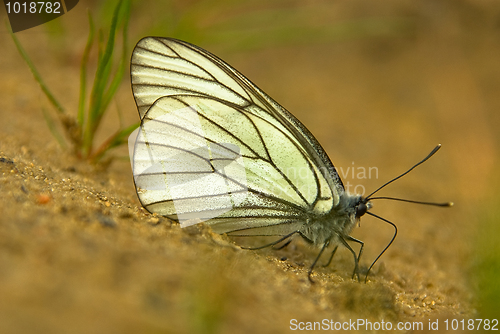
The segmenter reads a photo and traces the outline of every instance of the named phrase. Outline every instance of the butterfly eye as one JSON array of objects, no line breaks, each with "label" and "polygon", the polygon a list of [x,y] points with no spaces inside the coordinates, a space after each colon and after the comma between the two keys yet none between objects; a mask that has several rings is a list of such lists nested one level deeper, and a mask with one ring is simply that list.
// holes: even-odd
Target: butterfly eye
[{"label": "butterfly eye", "polygon": [[368,207],[365,202],[360,202],[356,208],[356,218],[360,218],[362,216],[367,212],[368,208]]}]

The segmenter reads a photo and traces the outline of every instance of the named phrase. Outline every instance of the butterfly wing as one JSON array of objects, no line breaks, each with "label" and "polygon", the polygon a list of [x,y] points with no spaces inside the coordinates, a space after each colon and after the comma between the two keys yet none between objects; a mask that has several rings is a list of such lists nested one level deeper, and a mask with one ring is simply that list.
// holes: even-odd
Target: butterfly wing
[{"label": "butterfly wing", "polygon": [[318,142],[298,120],[231,66],[205,50],[185,42],[166,38],[148,37],[141,40],[134,49],[131,64],[132,88],[142,123],[136,142],[133,167],[138,195],[145,208],[176,220],[194,222],[207,220],[216,232],[237,235],[283,235],[296,230],[313,215],[327,214],[336,206],[344,189],[335,168]]}]

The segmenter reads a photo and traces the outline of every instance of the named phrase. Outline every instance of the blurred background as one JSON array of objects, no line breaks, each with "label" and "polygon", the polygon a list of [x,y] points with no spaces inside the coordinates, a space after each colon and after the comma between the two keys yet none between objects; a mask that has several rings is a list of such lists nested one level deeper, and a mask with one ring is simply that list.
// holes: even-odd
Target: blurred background
[{"label": "blurred background", "polygon": [[[0,92],[0,148],[2,160],[3,215],[0,219],[0,305],[0,328],[5,332],[34,332],[41,328],[46,332],[220,332],[287,331],[292,317],[301,321],[342,320],[360,317],[406,321],[426,319],[498,318],[500,294],[499,195],[500,57],[500,2],[491,0],[373,1],[365,0],[333,1],[156,1],[132,1],[127,37],[117,36],[120,48],[124,42],[129,56],[136,42],[144,36],[174,37],[197,45],[223,58],[303,122],[323,146],[346,183],[363,186],[367,194],[424,158],[438,142],[444,146],[432,159],[379,194],[418,200],[456,203],[453,208],[439,208],[385,201],[375,202],[373,212],[397,224],[399,236],[375,267],[373,279],[367,285],[350,282],[352,260],[348,252],[340,251],[338,262],[317,272],[318,285],[309,286],[305,272],[317,252],[301,245],[284,252],[285,262],[270,251],[257,253],[234,250],[225,239],[219,240],[204,230],[183,231],[160,218],[148,216],[138,209],[125,145],[109,152],[114,159],[107,167],[88,167],[56,142],[43,115],[51,107],[19,54],[4,24],[0,34]],[[77,112],[80,64],[89,31],[87,9],[91,11],[100,39],[105,41],[116,1],[81,1],[72,11],[46,24],[16,34],[47,84],[72,116]],[[121,125],[128,126],[140,121],[131,92],[128,68],[97,133],[97,142],[102,142]],[[368,266],[391,239],[394,230],[373,218],[365,216],[352,235],[366,243],[363,266]],[[347,169],[376,167],[379,173],[369,179]],[[90,53],[88,68],[91,76],[97,65],[97,53]],[[61,186],[63,179],[72,180],[72,200],[65,196],[70,190]],[[119,228],[107,229],[99,214],[111,219]],[[101,197],[93,201],[97,193],[115,199],[106,207]],[[52,200],[46,204],[38,196],[48,192]],[[43,168],[46,177],[36,178]]]}]

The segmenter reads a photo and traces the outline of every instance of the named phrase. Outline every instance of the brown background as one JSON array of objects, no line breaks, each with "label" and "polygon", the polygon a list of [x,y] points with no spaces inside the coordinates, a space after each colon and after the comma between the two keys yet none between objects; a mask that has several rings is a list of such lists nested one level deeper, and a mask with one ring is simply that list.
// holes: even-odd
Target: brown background
[{"label": "brown background", "polygon": [[[493,284],[498,276],[498,208],[498,134],[500,98],[500,4],[496,1],[382,1],[298,2],[183,2],[158,5],[156,1],[142,2],[133,7],[130,24],[130,45],[149,34],[184,38],[209,50],[233,65],[300,119],[314,133],[337,167],[378,167],[378,179],[343,178],[347,182],[364,185],[368,192],[410,167],[440,142],[444,147],[430,161],[382,192],[386,195],[423,200],[456,202],[451,210],[393,202],[376,202],[373,211],[397,224],[399,231],[396,241],[376,265],[367,285],[351,281],[352,259],[348,251],[341,250],[331,266],[315,271],[316,285],[309,284],[306,272],[317,251],[299,242],[280,252],[242,250],[201,226],[183,230],[163,218],[151,216],[141,209],[135,194],[125,147],[112,152],[117,157],[108,168],[90,166],[62,150],[50,133],[41,110],[51,108],[3,27],[0,33],[0,158],[0,327],[0,333],[53,333],[288,332],[290,319],[309,321],[362,319],[423,322],[427,327],[428,319],[440,319],[443,330],[445,319],[496,317]],[[79,82],[79,64],[88,31],[84,3],[50,25],[37,27],[17,34],[48,84],[72,114],[76,111]],[[368,266],[390,240],[393,229],[372,217],[364,217],[353,235],[367,243],[362,266]],[[99,132],[98,142],[117,129],[121,112],[125,126],[139,121],[126,77]],[[276,14],[276,25],[325,29],[339,27],[335,35],[319,39],[317,34],[273,40],[259,20]],[[239,38],[247,22],[253,22],[245,33],[260,42],[249,48]],[[110,8],[91,3],[92,11],[103,17]],[[287,20],[296,14],[297,20],[284,21],[278,14],[282,11]],[[97,22],[106,28],[108,20]],[[370,22],[369,28],[355,29]]]}]

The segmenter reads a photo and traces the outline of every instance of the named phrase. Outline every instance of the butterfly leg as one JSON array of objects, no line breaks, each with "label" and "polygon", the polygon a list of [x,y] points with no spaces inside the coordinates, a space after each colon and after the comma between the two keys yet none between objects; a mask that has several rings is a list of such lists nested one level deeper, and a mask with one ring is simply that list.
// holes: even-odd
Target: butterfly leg
[{"label": "butterfly leg", "polygon": [[[357,276],[359,282],[359,265],[358,267],[359,262],[359,258],[356,254],[356,253],[352,248],[347,242],[344,238],[343,236],[339,236],[339,239],[344,246],[351,252],[354,258],[355,265],[352,277],[354,279],[355,276]],[[349,236],[346,237],[346,238],[351,241],[359,242],[363,243],[362,242]]]},{"label": "butterfly leg", "polygon": [[354,238],[351,236],[347,236],[346,239],[353,242],[359,243],[361,246],[360,245],[360,250],[358,255],[357,257],[359,263],[360,259],[360,258],[363,252],[364,246],[364,242],[358,239]]},{"label": "butterfly leg", "polygon": [[[295,233],[299,233],[299,231],[294,231],[273,242],[262,246],[256,247],[240,247],[243,249],[253,250],[257,250],[273,246],[287,239],[292,237]],[[290,239],[285,245],[277,249],[280,249],[284,247],[290,243],[291,241]]]},{"label": "butterfly leg", "polygon": [[289,245],[292,241],[291,237],[289,240],[282,245],[276,248],[272,248],[276,250],[280,250],[282,249]]},{"label": "butterfly leg", "polygon": [[322,266],[324,267],[328,267],[331,263],[334,256],[338,248],[338,246],[336,246],[333,250],[328,261],[325,265]]},{"label": "butterfly leg", "polygon": [[328,246],[330,242],[330,240],[327,240],[324,244],[319,253],[315,259],[309,270],[308,274],[308,278],[311,283],[315,283],[314,282],[311,277],[311,276],[313,269],[324,251]]},{"label": "butterfly leg", "polygon": [[[351,236],[347,236],[346,239],[350,241],[355,242],[360,244],[360,249],[357,257],[358,263],[359,264],[361,256],[363,252],[364,246],[364,242]],[[359,279],[359,272],[355,272],[354,274],[353,272],[353,278],[356,274],[358,277],[358,281]],[[365,280],[366,282],[366,277]],[[358,269],[359,271],[359,268]]]}]

